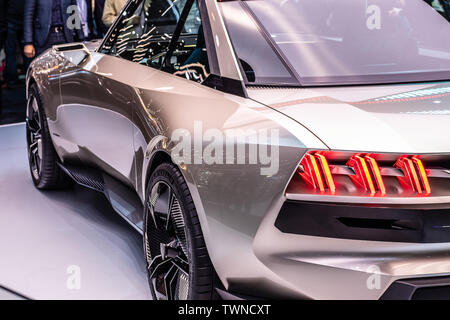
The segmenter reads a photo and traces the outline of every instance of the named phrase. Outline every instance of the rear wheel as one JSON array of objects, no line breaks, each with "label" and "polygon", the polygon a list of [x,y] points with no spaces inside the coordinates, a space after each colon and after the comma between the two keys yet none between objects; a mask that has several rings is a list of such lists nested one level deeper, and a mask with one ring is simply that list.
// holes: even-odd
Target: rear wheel
[{"label": "rear wheel", "polygon": [[172,164],[167,163],[159,166],[151,176],[147,189],[145,211],[144,246],[146,257],[149,284],[154,299],[163,300],[194,300],[215,298],[214,287],[215,273],[207,251],[196,210],[187,186],[178,168]]},{"label": "rear wheel", "polygon": [[29,89],[29,94],[26,113],[26,130],[28,153],[29,165],[33,182],[38,189],[56,189],[68,187],[74,183],[62,170],[57,163],[57,156],[50,135],[45,114],[41,100],[39,90],[36,84],[32,84]]}]

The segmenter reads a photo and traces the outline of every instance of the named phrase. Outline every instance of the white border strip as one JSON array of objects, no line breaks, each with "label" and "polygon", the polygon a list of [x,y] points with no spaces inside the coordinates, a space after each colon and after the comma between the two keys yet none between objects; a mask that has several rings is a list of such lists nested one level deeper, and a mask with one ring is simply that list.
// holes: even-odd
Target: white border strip
[{"label": "white border strip", "polygon": [[350,205],[353,204],[383,204],[406,205],[416,205],[439,204],[450,204],[450,196],[410,197],[383,197],[351,196],[322,195],[314,194],[302,194],[286,193],[286,198],[289,200],[299,201],[318,202],[322,204],[333,203],[342,203]]},{"label": "white border strip", "polygon": [[20,122],[18,123],[8,124],[0,125],[0,129],[2,127],[8,127],[22,125],[26,123],[27,122]]}]

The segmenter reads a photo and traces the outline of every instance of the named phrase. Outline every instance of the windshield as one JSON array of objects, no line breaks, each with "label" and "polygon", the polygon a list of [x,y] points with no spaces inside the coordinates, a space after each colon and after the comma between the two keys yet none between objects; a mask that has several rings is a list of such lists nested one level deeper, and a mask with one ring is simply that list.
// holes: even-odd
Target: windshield
[{"label": "windshield", "polygon": [[[226,8],[222,10],[237,54],[245,63],[242,67],[250,83],[279,83],[280,73],[287,77],[291,74],[303,85],[365,84],[421,81],[450,80],[450,24],[445,18],[449,13],[449,2],[445,0],[426,1],[422,0],[251,0],[240,3],[239,8],[235,7],[233,11],[242,10],[265,38],[265,50],[273,50],[279,58],[268,61],[258,60],[262,55],[256,52],[249,54],[249,48],[242,48],[247,42],[241,39],[245,33],[236,29],[245,29],[241,18],[238,27]],[[282,67],[272,68],[283,63],[289,72]],[[258,69],[262,69],[263,74],[259,78]],[[245,59],[241,58],[241,52],[246,52]],[[223,2],[224,7],[231,5]]]}]

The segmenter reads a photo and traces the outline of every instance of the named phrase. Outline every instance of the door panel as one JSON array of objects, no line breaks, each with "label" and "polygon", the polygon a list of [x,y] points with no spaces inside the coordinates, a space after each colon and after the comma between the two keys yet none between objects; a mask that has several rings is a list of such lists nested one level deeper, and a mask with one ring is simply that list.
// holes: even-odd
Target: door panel
[{"label": "door panel", "polygon": [[135,175],[133,153],[132,105],[136,102],[133,83],[142,67],[131,62],[94,52],[87,56],[78,66],[66,69],[60,81],[62,100],[62,104],[58,107],[56,120],[52,127],[57,136],[54,140],[59,153],[64,161],[80,161],[85,165],[97,167],[125,182],[132,185],[135,180]]}]

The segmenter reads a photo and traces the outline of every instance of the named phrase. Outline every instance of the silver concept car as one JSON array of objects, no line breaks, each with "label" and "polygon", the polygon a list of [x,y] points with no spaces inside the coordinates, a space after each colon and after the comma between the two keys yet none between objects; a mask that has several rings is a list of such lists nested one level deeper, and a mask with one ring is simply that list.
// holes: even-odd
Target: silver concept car
[{"label": "silver concept car", "polygon": [[33,61],[27,76],[27,134],[31,174],[36,187],[43,190],[68,187],[74,182],[105,193],[115,211],[142,233],[150,287],[155,299],[274,298],[317,299],[415,299],[450,296],[450,30],[448,1],[398,0],[130,0],[102,42],[78,43],[55,46]]}]

